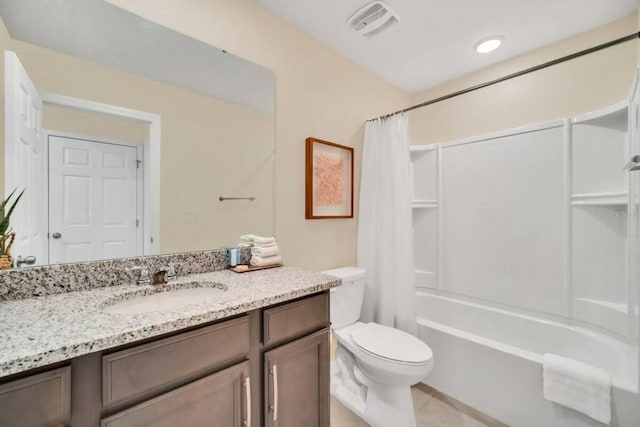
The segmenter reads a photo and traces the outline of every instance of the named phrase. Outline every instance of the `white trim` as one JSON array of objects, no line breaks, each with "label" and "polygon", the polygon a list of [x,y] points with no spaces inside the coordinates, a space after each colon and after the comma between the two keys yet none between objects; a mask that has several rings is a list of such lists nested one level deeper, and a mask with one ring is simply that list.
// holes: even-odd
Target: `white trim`
[{"label": "white trim", "polygon": [[161,133],[161,116],[156,114],[98,102],[45,92],[41,92],[42,99],[44,104],[55,105],[85,111],[90,111],[149,124],[149,138],[144,144],[144,158],[143,162],[144,184],[144,215],[143,226],[144,244],[143,251],[144,255],[155,255],[160,253],[160,227],[159,220],[160,198]]},{"label": "white trim", "polygon": [[77,98],[46,92],[40,92],[42,99],[45,104],[50,104],[86,111],[91,111],[128,119],[150,123],[156,120],[160,121],[160,116],[156,114],[114,105],[83,99]]},{"label": "white trim", "polygon": [[410,145],[409,148],[410,153],[419,152],[432,151],[437,149],[437,144],[431,144],[427,145]]},{"label": "white trim", "polygon": [[45,170],[44,175],[44,182],[42,198],[46,211],[44,216],[41,221],[41,228],[43,235],[47,237],[43,242],[42,254],[46,257],[43,264],[48,265],[50,264],[50,244],[49,227],[50,221],[49,182],[49,145],[48,140],[51,130],[43,128],[41,130],[42,146]]},{"label": "white trim", "polygon": [[[144,162],[145,148],[143,144],[135,144],[137,153],[136,158],[137,163],[136,176],[137,186],[136,190],[137,194],[137,204],[136,208],[137,216],[136,221],[137,239],[136,254],[145,255],[145,245],[144,247],[145,239],[144,230],[146,229],[145,222],[145,200],[148,194],[144,191],[145,185]],[[139,167],[140,162],[143,162],[142,167]]]},{"label": "white trim", "polygon": [[529,133],[543,130],[562,127],[565,123],[565,119],[558,119],[537,124],[524,126],[477,136],[470,137],[452,141],[440,143],[442,149],[450,148],[455,146],[481,142],[494,139],[521,134]]},{"label": "white trim", "polygon": [[439,290],[443,288],[442,272],[443,270],[444,235],[443,231],[444,223],[443,183],[443,167],[442,144],[437,144],[436,147],[436,197],[438,204],[436,223],[436,286]]},{"label": "white trim", "polygon": [[564,168],[563,187],[563,226],[564,230],[563,243],[563,254],[564,304],[564,316],[568,318],[573,318],[572,308],[573,291],[573,263],[572,259],[573,253],[573,245],[572,241],[573,235],[572,212],[571,206],[573,190],[573,136],[571,123],[570,119],[565,119],[563,146]]},{"label": "white trim", "polygon": [[411,203],[411,207],[414,208],[437,208],[438,206],[438,200],[432,199],[428,200],[413,200]]},{"label": "white trim", "polygon": [[590,121],[591,120],[601,118],[616,113],[621,112],[629,108],[629,100],[627,99],[601,109],[578,115],[570,119],[571,124],[578,124]]},{"label": "white trim", "polygon": [[16,149],[15,147],[16,133],[16,126],[14,118],[17,113],[14,111],[15,97],[13,87],[16,86],[16,73],[9,66],[12,59],[19,61],[15,53],[6,49],[4,52],[4,125],[5,129],[4,138],[4,197],[6,197],[17,187],[14,166],[16,162],[14,161]]}]

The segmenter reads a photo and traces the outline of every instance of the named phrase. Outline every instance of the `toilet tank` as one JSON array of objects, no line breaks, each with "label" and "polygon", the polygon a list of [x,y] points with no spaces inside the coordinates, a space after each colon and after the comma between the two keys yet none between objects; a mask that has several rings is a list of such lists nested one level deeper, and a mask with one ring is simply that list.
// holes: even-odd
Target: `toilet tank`
[{"label": "toilet tank", "polygon": [[366,271],[363,269],[355,267],[343,267],[335,269],[322,271],[323,275],[324,274],[342,279],[342,285],[332,289],[330,296],[330,316],[332,325],[332,329],[339,329],[352,324],[359,320],[361,313],[364,295]]}]

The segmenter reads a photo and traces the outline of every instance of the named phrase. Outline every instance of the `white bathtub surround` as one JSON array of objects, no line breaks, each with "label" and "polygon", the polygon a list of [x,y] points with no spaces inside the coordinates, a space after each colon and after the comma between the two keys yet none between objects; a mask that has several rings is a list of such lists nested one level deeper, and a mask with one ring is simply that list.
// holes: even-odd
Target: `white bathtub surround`
[{"label": "white bathtub surround", "polygon": [[367,122],[365,127],[358,227],[358,265],[367,271],[367,285],[362,316],[362,320],[399,328],[415,335],[416,329],[414,295],[413,250],[411,206],[411,181],[410,160],[408,150],[408,126],[406,114],[399,114],[391,117]]},{"label": "white bathtub surround", "polygon": [[567,358],[547,353],[543,359],[543,392],[545,399],[552,401],[586,414],[598,421],[609,425],[611,421],[611,379],[609,374],[604,370]]},{"label": "white bathtub surround", "polygon": [[419,335],[429,346],[437,357],[435,368],[427,377],[426,384],[509,425],[521,427],[561,426],[582,427],[601,427],[603,424],[586,415],[547,400],[543,397],[543,358],[545,353],[554,352],[561,356],[604,369],[611,374],[611,426],[626,427],[640,425],[640,396],[638,392],[638,348],[608,334],[492,305],[484,301],[475,301],[459,296],[448,297],[432,291],[419,291],[417,297]]},{"label": "white bathtub surround", "polygon": [[455,141],[410,147],[413,170],[413,198],[416,288],[419,335],[433,350],[439,361],[426,382],[431,386],[510,425],[521,427],[560,426],[603,426],[601,422],[585,414],[550,401],[543,396],[543,354],[552,353],[605,370],[611,378],[611,426],[640,426],[639,327],[638,310],[640,274],[640,172],[630,172],[624,167],[640,150],[640,81],[637,77],[630,98],[599,111]]}]

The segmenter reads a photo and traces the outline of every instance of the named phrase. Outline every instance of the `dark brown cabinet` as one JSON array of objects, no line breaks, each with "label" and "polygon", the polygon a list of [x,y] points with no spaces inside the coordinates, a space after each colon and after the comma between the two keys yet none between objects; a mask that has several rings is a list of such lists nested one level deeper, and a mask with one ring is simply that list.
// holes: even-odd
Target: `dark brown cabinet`
[{"label": "dark brown cabinet", "polygon": [[0,427],[68,426],[73,427],[132,427],[137,426],[170,427],[329,427],[329,292],[324,292],[186,330],[104,351],[81,356],[61,363],[0,379]]},{"label": "dark brown cabinet", "polygon": [[140,426],[171,427],[179,426],[198,427],[220,426],[239,427],[251,424],[249,366],[248,362],[244,362],[199,380],[121,412],[102,421],[101,427],[136,427]]},{"label": "dark brown cabinet", "polygon": [[266,412],[265,427],[322,427],[329,426],[329,366],[327,362],[329,358],[329,329],[324,329],[320,331],[269,351],[264,354],[265,414]]},{"label": "dark brown cabinet", "polygon": [[249,324],[249,316],[242,317],[198,329],[105,355],[102,359],[102,400],[105,407],[128,401],[187,379],[197,377],[202,371],[211,370],[235,360],[241,360],[247,357],[250,347]]},{"label": "dark brown cabinet", "polygon": [[23,427],[66,425],[70,420],[71,412],[70,407],[71,403],[70,384],[70,370],[68,366],[37,374],[0,385],[0,426]]}]

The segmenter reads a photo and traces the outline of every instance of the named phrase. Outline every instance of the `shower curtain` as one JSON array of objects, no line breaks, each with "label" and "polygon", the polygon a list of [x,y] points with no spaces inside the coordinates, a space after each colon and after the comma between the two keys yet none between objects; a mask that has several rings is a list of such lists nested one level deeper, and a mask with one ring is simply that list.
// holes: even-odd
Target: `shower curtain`
[{"label": "shower curtain", "polygon": [[358,246],[357,250],[358,266],[367,270],[367,284],[361,320],[375,322],[404,330],[415,335],[417,330],[415,307],[414,264],[411,203],[412,191],[408,137],[408,122],[406,114],[402,113],[386,118],[366,122],[362,167],[358,227]]}]

